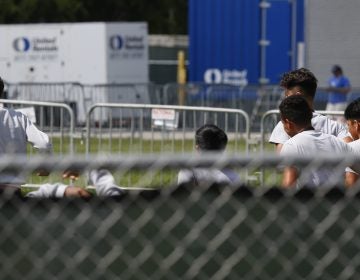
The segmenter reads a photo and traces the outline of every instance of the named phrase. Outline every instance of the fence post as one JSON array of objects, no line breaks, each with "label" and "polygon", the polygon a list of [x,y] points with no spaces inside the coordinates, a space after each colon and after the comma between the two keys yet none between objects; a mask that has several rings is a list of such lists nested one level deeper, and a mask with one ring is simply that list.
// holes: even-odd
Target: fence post
[{"label": "fence post", "polygon": [[183,88],[186,82],[186,76],[185,59],[185,55],[184,51],[179,51],[178,54],[178,58],[177,77],[177,81],[179,85],[178,93],[179,101],[179,105],[182,106],[185,104],[185,93],[184,88]]}]

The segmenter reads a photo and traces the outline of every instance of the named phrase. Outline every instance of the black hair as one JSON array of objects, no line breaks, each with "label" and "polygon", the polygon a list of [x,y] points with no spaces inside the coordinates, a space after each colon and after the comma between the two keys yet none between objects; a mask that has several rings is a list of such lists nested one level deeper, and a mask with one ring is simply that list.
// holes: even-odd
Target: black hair
[{"label": "black hair", "polygon": [[3,92],[4,88],[4,83],[2,79],[1,78],[0,76],[0,96]]},{"label": "black hair", "polygon": [[283,119],[287,119],[296,124],[297,125],[303,126],[310,125],[311,123],[312,115],[312,111],[307,101],[300,95],[294,95],[286,98],[282,101],[279,107],[280,112],[282,120]]},{"label": "black hair", "polygon": [[195,136],[195,141],[200,150],[205,151],[223,151],[226,147],[228,140],[226,133],[221,129],[215,125],[209,124],[207,124],[197,129]]},{"label": "black hair", "polygon": [[309,97],[314,98],[316,92],[317,86],[317,82],[318,82],[315,76],[312,72],[305,68],[302,68],[288,72],[283,75],[279,85],[286,89],[291,89],[297,86],[301,88],[303,92],[303,94]]},{"label": "black hair", "polygon": [[332,73],[339,72],[342,74],[343,72],[342,67],[338,65],[334,65],[332,68]]},{"label": "black hair", "polygon": [[347,107],[344,112],[344,116],[346,120],[360,120],[360,98],[358,98],[350,103]]}]

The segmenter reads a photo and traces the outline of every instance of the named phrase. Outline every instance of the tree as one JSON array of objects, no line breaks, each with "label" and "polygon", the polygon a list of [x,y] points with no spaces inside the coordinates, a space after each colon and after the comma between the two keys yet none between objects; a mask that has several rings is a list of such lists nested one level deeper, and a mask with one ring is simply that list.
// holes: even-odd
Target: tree
[{"label": "tree", "polygon": [[71,22],[114,21],[144,21],[148,22],[149,32],[153,34],[187,34],[187,14],[188,4],[186,0],[107,0],[10,0],[0,0],[0,23],[32,23]]}]

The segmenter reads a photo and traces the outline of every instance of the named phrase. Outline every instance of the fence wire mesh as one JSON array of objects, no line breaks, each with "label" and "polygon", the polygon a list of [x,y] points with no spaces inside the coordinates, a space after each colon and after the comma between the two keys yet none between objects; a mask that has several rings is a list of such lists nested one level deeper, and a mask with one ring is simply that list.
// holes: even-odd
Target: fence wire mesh
[{"label": "fence wire mesh", "polygon": [[[360,275],[360,259],[358,254],[360,247],[359,189],[332,188],[337,182],[319,190],[303,189],[288,191],[277,188],[258,188],[250,186],[225,186],[205,185],[195,188],[191,186],[172,187],[163,185],[160,190],[128,190],[126,195],[116,198],[93,198],[88,201],[77,199],[41,200],[0,197],[0,220],[2,227],[0,238],[1,279],[126,279],[322,279],[357,279]],[[339,165],[350,164],[359,160],[353,156],[308,158],[283,158],[276,156],[243,155],[238,157],[213,155],[197,158],[193,156],[152,156],[139,157],[43,158],[4,157],[0,164],[0,172],[13,171],[28,174],[39,168],[46,168],[56,173],[66,169],[75,169],[84,173],[93,168],[107,168],[114,173],[140,171],[144,182],[150,182],[149,171],[177,170],[183,168],[209,167],[272,168],[293,162],[305,166],[324,164],[336,170]]]}]

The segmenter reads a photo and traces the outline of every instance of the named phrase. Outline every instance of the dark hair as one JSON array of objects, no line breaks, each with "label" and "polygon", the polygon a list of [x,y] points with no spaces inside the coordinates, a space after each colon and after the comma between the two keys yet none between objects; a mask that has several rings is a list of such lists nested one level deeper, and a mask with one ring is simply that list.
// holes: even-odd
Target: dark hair
[{"label": "dark hair", "polygon": [[4,83],[2,79],[1,78],[0,76],[0,94],[2,94],[4,89]]},{"label": "dark hair", "polygon": [[344,115],[345,119],[348,120],[360,120],[360,98],[358,98],[350,103],[345,110]]},{"label": "dark hair", "polygon": [[294,123],[298,125],[306,125],[311,124],[312,115],[312,111],[308,103],[302,96],[298,95],[294,95],[286,98],[282,101],[279,107],[280,112],[282,120],[283,119],[287,119]]},{"label": "dark hair", "polygon": [[334,65],[332,68],[332,73],[339,72],[342,74],[343,72],[342,68],[340,68],[342,67],[338,65]]},{"label": "dark hair", "polygon": [[291,89],[297,86],[301,88],[303,92],[303,94],[309,97],[314,98],[316,92],[317,86],[317,82],[318,82],[316,78],[312,72],[305,68],[302,68],[288,72],[283,75],[279,85],[287,89]]},{"label": "dark hair", "polygon": [[225,149],[227,144],[228,140],[226,133],[221,129],[215,125],[209,124],[207,124],[197,129],[195,136],[196,145],[198,145],[199,149],[203,151],[221,151]]}]

